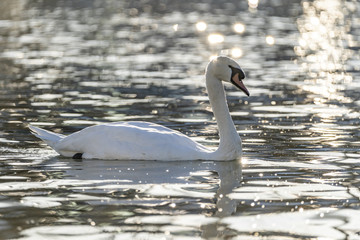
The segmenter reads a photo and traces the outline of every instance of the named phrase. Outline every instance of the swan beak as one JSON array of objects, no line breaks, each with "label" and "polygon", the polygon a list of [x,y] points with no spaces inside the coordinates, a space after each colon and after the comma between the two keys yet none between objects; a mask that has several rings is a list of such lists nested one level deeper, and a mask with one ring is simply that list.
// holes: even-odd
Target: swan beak
[{"label": "swan beak", "polygon": [[231,81],[235,86],[241,90],[248,96],[250,95],[249,91],[248,91],[243,82],[242,79],[240,79],[239,73],[236,73],[236,75],[235,73],[233,77],[232,75]]}]

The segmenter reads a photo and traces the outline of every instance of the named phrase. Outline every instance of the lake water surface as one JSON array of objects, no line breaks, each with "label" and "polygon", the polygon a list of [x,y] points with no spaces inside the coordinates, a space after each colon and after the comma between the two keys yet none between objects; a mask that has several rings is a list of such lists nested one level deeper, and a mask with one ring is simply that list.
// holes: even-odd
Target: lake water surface
[{"label": "lake water surface", "polygon": [[[145,0],[139,1],[69,1],[1,0],[0,5],[0,239],[360,239],[360,53],[360,4],[356,1],[327,0],[301,1],[290,0],[206,1]],[[217,130],[206,94],[203,74],[210,57],[221,54],[229,55],[238,61],[247,75],[245,82],[251,94],[250,98],[230,85],[225,85],[231,114],[243,142],[244,155],[242,161],[224,162],[198,161],[185,162],[78,160],[61,157],[31,134],[27,128],[28,123],[54,131],[68,134],[94,124],[113,121],[137,120],[155,122],[180,131],[208,146],[218,146]]]}]

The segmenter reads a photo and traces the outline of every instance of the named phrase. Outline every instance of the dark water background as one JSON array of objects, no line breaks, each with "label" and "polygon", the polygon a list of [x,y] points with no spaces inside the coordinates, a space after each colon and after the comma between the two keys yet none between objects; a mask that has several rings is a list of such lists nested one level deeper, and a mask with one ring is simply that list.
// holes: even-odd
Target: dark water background
[{"label": "dark water background", "polygon": [[[360,133],[359,129],[360,115],[360,4],[356,1],[326,0],[303,1],[287,0],[213,1],[163,0],[121,1],[69,1],[1,0],[0,5],[0,239],[7,239],[285,239],[360,239]],[[251,94],[250,99],[230,85],[226,85],[230,110],[239,133],[243,140],[244,156],[241,162],[183,162],[74,160],[59,156],[29,133],[27,123],[67,134],[97,123],[113,121],[142,120],[159,123],[190,135],[203,144],[214,146],[218,143],[217,130],[206,94],[203,73],[208,60],[219,53],[235,57],[247,74],[246,84]]]}]

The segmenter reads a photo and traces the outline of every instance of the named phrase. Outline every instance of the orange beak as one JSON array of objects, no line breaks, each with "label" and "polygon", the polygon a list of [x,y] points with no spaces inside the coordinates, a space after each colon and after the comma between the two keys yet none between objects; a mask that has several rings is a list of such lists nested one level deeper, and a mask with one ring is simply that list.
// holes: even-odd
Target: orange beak
[{"label": "orange beak", "polygon": [[241,90],[248,96],[251,94],[249,92],[242,81],[239,76],[239,73],[237,73],[231,78],[231,82],[237,87]]}]

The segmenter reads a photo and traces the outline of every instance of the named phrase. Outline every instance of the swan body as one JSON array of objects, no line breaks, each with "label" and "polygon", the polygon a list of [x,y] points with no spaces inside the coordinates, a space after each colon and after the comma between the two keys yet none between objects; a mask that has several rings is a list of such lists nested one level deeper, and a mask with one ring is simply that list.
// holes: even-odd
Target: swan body
[{"label": "swan body", "polygon": [[194,141],[187,136],[179,132],[157,124],[139,121],[119,122],[91,126],[67,136],[55,133],[33,126],[29,126],[35,136],[41,139],[61,155],[68,157],[91,159],[144,160],[161,160],[165,161],[184,160],[234,160],[240,158],[242,154],[241,140],[236,130],[230,115],[227,104],[223,87],[221,80],[231,82],[236,86],[249,95],[248,91],[242,82],[245,75],[238,64],[233,60],[227,57],[221,56],[211,61],[208,65],[206,71],[206,84],[212,108],[219,127],[220,143],[217,150],[210,149]]},{"label": "swan body", "polygon": [[[78,153],[83,153],[82,157],[88,159],[94,158],[101,159],[115,159],[122,160],[133,159],[144,160],[148,159],[165,160],[181,160],[181,158],[192,159],[201,159],[205,158],[204,153],[209,153],[208,149],[179,132],[157,124],[147,122],[135,121],[129,122],[118,122],[91,126],[67,136],[61,136],[55,137],[53,141],[49,138],[45,141],[59,153],[64,156],[71,157]],[[40,138],[55,133],[47,132],[41,132],[42,129],[30,125],[30,129]]]}]

